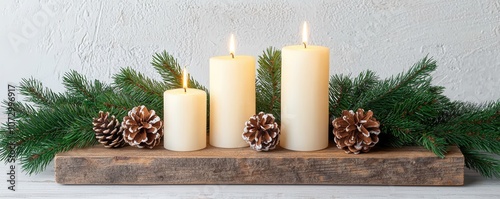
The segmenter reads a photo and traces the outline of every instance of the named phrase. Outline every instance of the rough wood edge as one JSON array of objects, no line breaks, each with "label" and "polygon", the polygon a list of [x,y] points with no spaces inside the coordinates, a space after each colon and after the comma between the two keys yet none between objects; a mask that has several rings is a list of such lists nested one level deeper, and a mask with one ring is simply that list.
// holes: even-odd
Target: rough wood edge
[{"label": "rough wood edge", "polygon": [[[55,155],[55,162],[56,182],[62,184],[330,184],[375,185],[464,185],[464,158],[458,147],[451,146],[445,159],[438,158],[431,152],[421,147],[385,148],[376,149],[369,153],[357,155],[346,154],[332,146],[324,150],[309,152],[299,152],[286,150],[280,148],[271,152],[257,152],[248,148],[224,149],[209,146],[205,149],[191,152],[176,152],[165,150],[162,146],[158,146],[151,150],[128,147],[120,149],[105,149],[101,146],[75,150]],[[339,170],[338,164],[344,165],[347,171]],[[154,173],[141,172],[143,170],[154,170]]]}]

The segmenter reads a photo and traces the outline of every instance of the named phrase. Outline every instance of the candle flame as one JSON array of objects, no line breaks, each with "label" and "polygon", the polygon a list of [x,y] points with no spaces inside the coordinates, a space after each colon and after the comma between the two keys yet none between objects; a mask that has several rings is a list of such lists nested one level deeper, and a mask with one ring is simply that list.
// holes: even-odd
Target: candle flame
[{"label": "candle flame", "polygon": [[233,34],[231,34],[230,39],[229,50],[232,57],[233,58],[234,58],[235,52],[235,39]]},{"label": "candle flame", "polygon": [[187,91],[188,81],[188,72],[186,68],[187,67],[184,67],[183,72],[183,87],[185,92]]},{"label": "candle flame", "polygon": [[304,46],[305,49],[307,47],[308,37],[308,29],[307,22],[304,21],[303,25],[302,34],[302,42]]}]

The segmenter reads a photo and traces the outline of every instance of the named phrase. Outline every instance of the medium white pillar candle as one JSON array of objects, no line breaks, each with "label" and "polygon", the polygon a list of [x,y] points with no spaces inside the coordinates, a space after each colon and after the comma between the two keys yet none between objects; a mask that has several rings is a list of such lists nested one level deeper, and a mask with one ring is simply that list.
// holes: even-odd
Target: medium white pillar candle
[{"label": "medium white pillar candle", "polygon": [[[186,88],[187,86],[184,88],[169,90],[164,92],[164,147],[169,150],[178,151],[190,151],[199,150],[205,148],[207,143],[206,126],[206,118],[207,113],[206,108],[207,100],[207,96],[206,92],[202,90]],[[184,79],[187,79],[185,74]]]},{"label": "medium white pillar candle", "polygon": [[255,114],[256,105],[255,88],[255,58],[251,56],[234,55],[234,37],[231,39],[230,56],[220,56],[210,58],[210,137],[210,145],[223,148],[232,148],[247,147],[248,145],[241,137],[245,122],[251,116]]},{"label": "medium white pillar candle", "polygon": [[[303,45],[287,46],[282,49],[281,108],[281,140],[280,145],[284,148],[299,151],[312,151],[324,149],[328,146],[328,126],[329,120],[328,109],[329,92],[328,88],[329,82],[329,48],[320,46],[307,45],[307,39],[303,39]],[[307,33],[302,34],[307,38]],[[307,30],[305,23],[303,28]]]}]

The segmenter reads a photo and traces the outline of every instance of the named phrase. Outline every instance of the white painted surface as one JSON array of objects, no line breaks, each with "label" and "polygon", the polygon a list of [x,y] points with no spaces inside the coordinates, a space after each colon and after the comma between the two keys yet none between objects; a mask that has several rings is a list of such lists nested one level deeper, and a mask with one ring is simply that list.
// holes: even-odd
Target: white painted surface
[{"label": "white painted surface", "polygon": [[208,61],[211,56],[228,54],[228,39],[231,32],[235,33],[237,41],[236,54],[258,55],[268,46],[280,47],[300,43],[300,25],[303,20],[309,21],[311,32],[311,44],[331,47],[331,64],[330,73],[347,73],[358,74],[361,70],[372,69],[385,78],[407,68],[427,54],[434,57],[438,62],[440,67],[434,75],[436,83],[447,87],[446,94],[453,99],[478,102],[500,98],[500,19],[500,0],[467,1],[463,0],[386,0],[342,1],[314,0],[310,1],[290,0],[267,1],[263,0],[205,0],[138,1],[132,0],[84,1],[48,0],[1,0],[0,5],[0,65],[1,93],[5,93],[6,81],[18,82],[21,77],[33,76],[41,80],[48,86],[61,92],[61,76],[72,68],[94,78],[108,80],[121,67],[130,66],[159,78],[150,65],[152,53],[166,50],[176,56],[182,65],[189,66],[193,76],[208,86]]},{"label": "white painted surface", "polygon": [[[227,43],[230,32],[235,33],[237,40],[236,53],[258,56],[268,46],[280,47],[300,43],[300,23],[305,20],[309,21],[311,32],[311,44],[331,47],[331,64],[330,73],[358,73],[369,68],[386,77],[406,69],[428,53],[437,60],[440,67],[434,75],[435,83],[447,87],[445,94],[453,99],[479,102],[500,99],[500,0],[469,1],[463,0],[409,0],[319,1],[280,0],[274,1],[255,0],[250,1],[239,0],[235,1],[223,0],[122,1],[112,0],[107,1],[1,0],[0,5],[0,96],[6,95],[6,82],[19,82],[20,78],[33,76],[57,91],[62,91],[61,76],[72,68],[91,77],[110,81],[110,77],[121,67],[130,66],[159,79],[149,63],[154,52],[166,50],[178,58],[181,64],[189,66],[193,76],[204,84],[208,85],[208,60],[211,56],[228,54]],[[11,193],[6,190],[5,174],[0,175],[0,197],[67,198],[114,198],[115,194],[136,198],[157,198],[166,196],[184,198],[295,198],[313,197],[322,198],[397,197],[448,198],[498,198],[498,180],[485,180],[469,172],[466,187],[370,187],[348,186],[63,186],[54,183],[53,169],[49,167],[48,171],[36,176],[19,175],[18,191]],[[0,171],[8,171],[2,164]]]}]

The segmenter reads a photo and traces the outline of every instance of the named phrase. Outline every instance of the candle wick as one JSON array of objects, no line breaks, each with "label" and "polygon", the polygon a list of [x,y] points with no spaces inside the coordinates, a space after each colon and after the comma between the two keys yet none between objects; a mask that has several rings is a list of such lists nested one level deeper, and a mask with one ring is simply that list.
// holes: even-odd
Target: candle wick
[{"label": "candle wick", "polygon": [[187,89],[185,87],[184,90],[185,94],[187,91]]},{"label": "candle wick", "polygon": [[306,42],[303,42],[304,48],[307,48],[307,46]]},{"label": "candle wick", "polygon": [[234,53],[230,53],[231,56],[234,60]]}]

